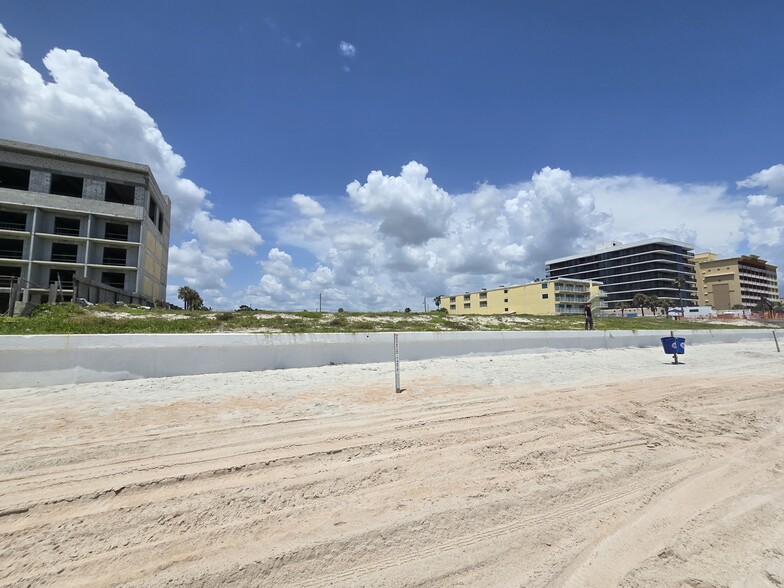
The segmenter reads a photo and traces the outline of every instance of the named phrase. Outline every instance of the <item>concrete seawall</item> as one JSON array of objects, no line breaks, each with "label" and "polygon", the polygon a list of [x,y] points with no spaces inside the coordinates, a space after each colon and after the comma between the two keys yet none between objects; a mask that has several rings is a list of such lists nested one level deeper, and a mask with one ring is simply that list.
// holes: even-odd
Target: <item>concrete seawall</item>
[{"label": "concrete seawall", "polygon": [[[393,333],[359,333],[355,334],[204,334],[42,335],[12,335],[0,337],[0,389],[144,378],[320,366],[329,364],[390,362],[394,360]],[[670,336],[670,331],[562,331],[511,332],[484,332],[400,333],[399,338],[400,360],[407,361],[453,356],[638,347],[660,347],[660,337]],[[769,339],[774,346],[772,331],[768,329],[733,329],[726,330],[675,331],[676,336],[685,337],[687,346],[696,344],[737,342]]]}]

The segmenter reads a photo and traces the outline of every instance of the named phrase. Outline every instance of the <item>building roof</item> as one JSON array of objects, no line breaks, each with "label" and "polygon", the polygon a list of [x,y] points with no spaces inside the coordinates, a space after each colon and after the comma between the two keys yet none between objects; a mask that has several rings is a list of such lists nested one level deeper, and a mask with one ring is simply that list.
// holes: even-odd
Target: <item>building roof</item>
[{"label": "building roof", "polygon": [[149,177],[151,185],[157,193],[163,195],[149,166],[145,164],[132,162],[57,148],[10,140],[0,139],[0,150],[34,156],[51,158],[66,161],[144,174]]},{"label": "building roof", "polygon": [[622,250],[639,246],[651,244],[661,244],[678,246],[689,250],[693,250],[693,246],[687,243],[665,238],[652,238],[623,244],[625,243],[614,242],[618,244],[610,247],[605,247],[597,249],[593,251],[570,255],[545,261],[546,264],[556,263],[603,253]]}]

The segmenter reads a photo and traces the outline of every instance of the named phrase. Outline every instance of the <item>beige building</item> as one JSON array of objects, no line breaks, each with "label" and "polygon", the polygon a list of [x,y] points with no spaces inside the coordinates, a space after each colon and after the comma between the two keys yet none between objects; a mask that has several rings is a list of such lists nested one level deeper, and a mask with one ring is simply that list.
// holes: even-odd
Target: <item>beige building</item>
[{"label": "beige building", "polygon": [[54,283],[65,300],[81,297],[96,301],[130,301],[151,304],[165,300],[166,294],[171,207],[170,199],[161,192],[149,167],[145,165],[13,141],[0,140],[0,313],[8,309],[11,294],[24,302],[37,303],[48,301]]},{"label": "beige building", "polygon": [[759,304],[761,296],[774,303],[780,299],[776,267],[755,255],[745,255],[721,260],[712,252],[696,254],[693,258],[697,282],[699,305],[711,306],[717,310],[729,310],[736,307],[753,308]]},{"label": "beige building", "polygon": [[563,314],[581,314],[586,304],[590,304],[596,310],[604,306],[603,300],[604,294],[600,288],[603,283],[596,281],[558,278],[509,287],[501,286],[495,289],[444,296],[440,300],[440,306],[452,314],[479,314],[486,315],[509,314],[552,315]]}]

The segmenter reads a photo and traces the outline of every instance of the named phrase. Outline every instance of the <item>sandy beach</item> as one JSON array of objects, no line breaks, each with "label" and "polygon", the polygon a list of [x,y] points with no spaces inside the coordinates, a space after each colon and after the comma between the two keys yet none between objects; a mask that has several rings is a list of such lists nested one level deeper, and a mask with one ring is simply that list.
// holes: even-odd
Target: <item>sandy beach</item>
[{"label": "sandy beach", "polygon": [[659,349],[632,349],[454,358],[402,363],[400,395],[395,393],[393,363],[180,377],[7,390],[0,394],[0,586],[597,586],[748,587],[784,585],[784,357],[771,342],[689,346],[679,366]]}]

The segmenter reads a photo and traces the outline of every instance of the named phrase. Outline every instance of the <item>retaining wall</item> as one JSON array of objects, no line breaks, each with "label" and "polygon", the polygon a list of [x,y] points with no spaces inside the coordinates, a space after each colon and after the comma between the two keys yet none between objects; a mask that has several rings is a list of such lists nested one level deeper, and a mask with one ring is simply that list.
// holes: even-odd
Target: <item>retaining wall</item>
[{"label": "retaining wall", "polygon": [[[0,336],[0,389],[128,379],[320,366],[329,364],[390,362],[394,360],[393,333],[360,333],[356,334],[185,334],[62,335]],[[536,332],[479,332],[401,333],[399,337],[400,360],[406,361],[453,356],[634,347],[659,347],[661,337],[670,336],[670,331],[540,331]],[[722,330],[678,331],[675,335],[685,337],[687,346],[705,343],[731,343],[754,340],[774,339],[770,329],[734,329]]]}]

